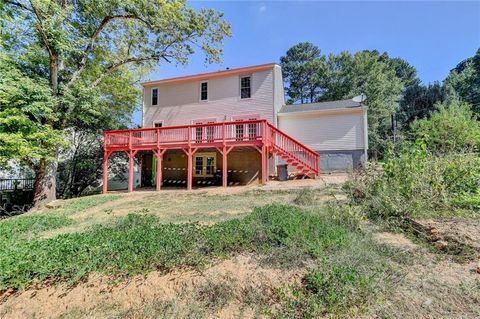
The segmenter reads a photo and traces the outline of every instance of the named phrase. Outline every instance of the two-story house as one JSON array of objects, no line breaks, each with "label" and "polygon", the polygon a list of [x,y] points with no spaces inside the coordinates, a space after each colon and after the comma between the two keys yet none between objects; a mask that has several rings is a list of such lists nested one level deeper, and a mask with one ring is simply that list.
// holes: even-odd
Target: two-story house
[{"label": "two-story house", "polygon": [[[126,151],[130,158],[130,182],[133,178],[135,156],[140,159],[141,186],[184,186],[189,189],[195,186],[222,184],[226,186],[252,183],[257,181],[265,183],[275,171],[276,164],[288,164],[291,172],[299,175],[315,177],[323,170],[352,169],[366,159],[367,141],[366,106],[350,100],[297,105],[285,105],[281,67],[272,63],[267,64],[153,81],[142,83],[143,90],[142,129],[105,132],[105,181],[108,175],[108,159],[114,151]],[[129,182],[129,190],[133,190],[133,184]],[[107,191],[106,182],[103,191]]]}]

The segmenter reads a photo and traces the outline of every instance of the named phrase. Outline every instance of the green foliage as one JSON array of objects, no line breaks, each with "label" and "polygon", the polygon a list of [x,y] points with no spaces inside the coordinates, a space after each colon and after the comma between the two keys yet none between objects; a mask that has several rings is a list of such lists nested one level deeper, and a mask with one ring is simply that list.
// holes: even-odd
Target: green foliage
[{"label": "green foliage", "polygon": [[[132,214],[120,219],[114,226],[96,226],[86,232],[59,235],[52,238],[34,238],[25,241],[20,235],[1,242],[0,267],[0,289],[25,286],[33,280],[42,281],[46,279],[75,281],[94,271],[110,274],[137,274],[156,269],[166,270],[178,266],[198,266],[207,262],[207,257],[222,256],[241,251],[265,251],[277,247],[293,247],[314,256],[319,256],[326,251],[339,249],[349,243],[351,234],[347,228],[323,215],[308,213],[296,207],[279,205],[258,208],[250,215],[242,219],[236,219],[209,226],[202,226],[193,223],[181,224],[160,224],[155,217]],[[38,223],[38,218],[34,221],[28,221],[33,216],[26,216],[1,222],[2,233],[11,234],[25,228],[26,223]],[[68,219],[55,217],[44,224],[48,226],[38,226],[37,230],[54,228],[68,223]]]},{"label": "green foliage", "polygon": [[0,96],[0,166],[6,166],[11,159],[17,159],[24,165],[31,166],[37,160],[41,158],[52,160],[55,147],[63,142],[62,132],[52,128],[48,123],[55,120],[57,115],[51,111],[56,102],[52,94],[47,81],[37,76],[30,76],[16,65],[15,61],[4,54],[0,52]]},{"label": "green foliage", "polygon": [[383,218],[413,216],[440,215],[452,215],[462,207],[475,208],[464,203],[462,199],[476,198],[480,192],[480,157],[478,151],[478,137],[480,128],[467,106],[455,102],[449,105],[440,105],[438,111],[432,114],[431,119],[419,120],[412,124],[412,139],[416,142],[404,141],[397,149],[389,151],[381,164],[374,165],[357,175],[353,181],[347,187],[354,200],[361,205],[365,213],[370,216]]},{"label": "green foliage", "polygon": [[360,317],[371,304],[375,302],[375,298],[388,290],[390,281],[388,277],[395,274],[386,258],[389,254],[398,255],[399,251],[389,251],[375,244],[369,237],[356,232],[356,236],[343,249],[322,258],[319,265],[311,269],[304,275],[300,284],[287,289],[280,289],[277,293],[280,300],[280,308],[274,313],[274,317],[283,318],[319,318],[327,315],[333,318]]},{"label": "green foliage", "polygon": [[49,230],[69,225],[72,221],[64,216],[56,215],[39,214],[35,215],[26,215],[9,218],[0,222],[0,238],[4,246],[6,242],[10,243],[19,240],[19,238],[24,239],[35,236],[40,233]]},{"label": "green foliage", "polygon": [[400,107],[396,115],[396,119],[401,130],[408,130],[410,124],[416,119],[420,119],[427,118],[436,108],[435,104],[444,102],[448,99],[449,95],[446,88],[439,82],[434,82],[433,84],[423,85],[417,84],[406,87],[405,91],[403,93],[400,103]]},{"label": "green foliage", "polygon": [[349,99],[356,95],[363,93],[367,96],[366,104],[368,108],[369,142],[369,147],[374,157],[381,156],[386,148],[391,135],[391,115],[398,109],[401,93],[404,87],[402,81],[397,75],[395,68],[386,60],[385,56],[380,55],[377,51],[361,51],[353,55],[347,52],[343,52],[336,56],[331,54],[327,61],[328,67],[327,78],[325,90],[325,94],[320,97],[320,100],[328,100]]},{"label": "green foliage", "polygon": [[472,105],[472,109],[476,114],[480,113],[480,50],[479,48],[474,56],[459,63],[449,74],[445,81],[445,85],[449,88],[453,89],[457,97]]},{"label": "green foliage", "polygon": [[55,199],[55,188],[44,186],[54,184],[58,151],[65,146],[62,136],[66,129],[71,129],[96,133],[105,129],[119,128],[130,122],[131,114],[139,104],[140,90],[138,82],[141,77],[155,68],[161,62],[185,64],[198,47],[204,54],[207,63],[220,61],[224,37],[231,35],[230,26],[223,19],[223,15],[212,10],[188,8],[186,1],[151,0],[65,1],[3,1],[0,7],[1,32],[0,53],[0,70],[2,74],[0,85],[1,126],[0,135],[0,165],[12,160],[33,168],[40,182],[35,191],[35,198]]},{"label": "green foliage", "polygon": [[288,49],[285,56],[282,56],[280,59],[284,81],[289,84],[286,88],[286,92],[289,97],[288,103],[291,104],[296,102],[307,103],[314,103],[321,92],[321,81],[323,74],[325,65],[324,60],[326,59],[322,56],[319,48],[311,43],[307,42],[301,42]]},{"label": "green foliage", "polygon": [[417,140],[422,141],[430,152],[439,154],[443,154],[463,152],[475,152],[480,151],[480,122],[471,110],[468,104],[453,101],[452,103],[444,103],[437,106],[438,111],[433,113],[428,119],[424,119],[413,122],[411,129],[412,133]]},{"label": "green foliage", "polygon": [[337,55],[331,54],[327,57],[322,55],[319,48],[310,43],[306,42],[297,44],[288,50],[286,56],[281,57],[281,63],[286,83],[286,93],[290,98],[289,103],[300,102],[313,102],[349,99],[362,93],[366,94],[367,98],[365,103],[368,107],[369,140],[370,148],[374,156],[381,156],[387,147],[387,142],[390,137],[391,116],[398,109],[401,94],[406,86],[418,84],[415,68],[400,58],[390,58],[387,53],[381,54],[377,51],[371,51],[365,50],[352,54],[348,52],[342,52]]}]

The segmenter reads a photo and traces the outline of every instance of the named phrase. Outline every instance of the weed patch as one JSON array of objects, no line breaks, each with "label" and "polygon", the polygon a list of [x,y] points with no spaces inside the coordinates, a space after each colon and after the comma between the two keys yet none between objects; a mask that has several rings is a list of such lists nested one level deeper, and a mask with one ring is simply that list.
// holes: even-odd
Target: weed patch
[{"label": "weed patch", "polygon": [[[274,247],[289,247],[297,249],[313,257],[320,256],[324,252],[340,248],[348,244],[350,237],[348,229],[337,222],[319,213],[309,213],[295,206],[275,205],[255,209],[253,213],[241,219],[234,219],[209,226],[202,226],[196,223],[178,224],[161,224],[156,217],[137,214],[121,218],[112,226],[95,226],[83,233],[62,234],[52,238],[27,240],[17,239],[4,246],[0,258],[0,289],[24,287],[32,281],[57,280],[75,282],[85,277],[88,273],[99,272],[111,275],[130,275],[148,272],[153,269],[167,270],[180,266],[203,266],[213,257],[226,256],[233,253],[244,251],[267,252]],[[62,217],[54,217],[48,225],[57,227],[69,221]],[[14,227],[29,228],[22,223]],[[7,227],[6,222],[0,223],[1,227]],[[33,220],[43,220],[39,217]]]}]

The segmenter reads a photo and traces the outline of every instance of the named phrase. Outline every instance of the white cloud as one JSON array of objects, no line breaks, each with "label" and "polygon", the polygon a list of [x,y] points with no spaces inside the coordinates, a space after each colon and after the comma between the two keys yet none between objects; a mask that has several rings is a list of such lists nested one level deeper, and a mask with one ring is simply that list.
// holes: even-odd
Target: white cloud
[{"label": "white cloud", "polygon": [[259,8],[259,12],[262,13],[266,11],[267,9],[267,7],[265,3],[261,3]]}]

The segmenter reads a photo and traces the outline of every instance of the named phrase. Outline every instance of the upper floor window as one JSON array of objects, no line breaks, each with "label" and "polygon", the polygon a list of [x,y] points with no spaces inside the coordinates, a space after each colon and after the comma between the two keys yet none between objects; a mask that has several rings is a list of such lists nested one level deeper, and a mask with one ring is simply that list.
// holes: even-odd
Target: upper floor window
[{"label": "upper floor window", "polygon": [[207,101],[208,99],[208,82],[201,82],[200,87],[200,100],[203,101]]},{"label": "upper floor window", "polygon": [[158,88],[153,88],[151,91],[151,95],[152,101],[151,101],[152,103],[150,104],[154,105],[158,105]]},{"label": "upper floor window", "polygon": [[159,121],[161,122],[154,122],[154,126],[155,128],[159,128],[163,126],[163,122]]},{"label": "upper floor window", "polygon": [[240,91],[241,99],[250,98],[251,96],[251,76],[245,76],[240,78]]}]

